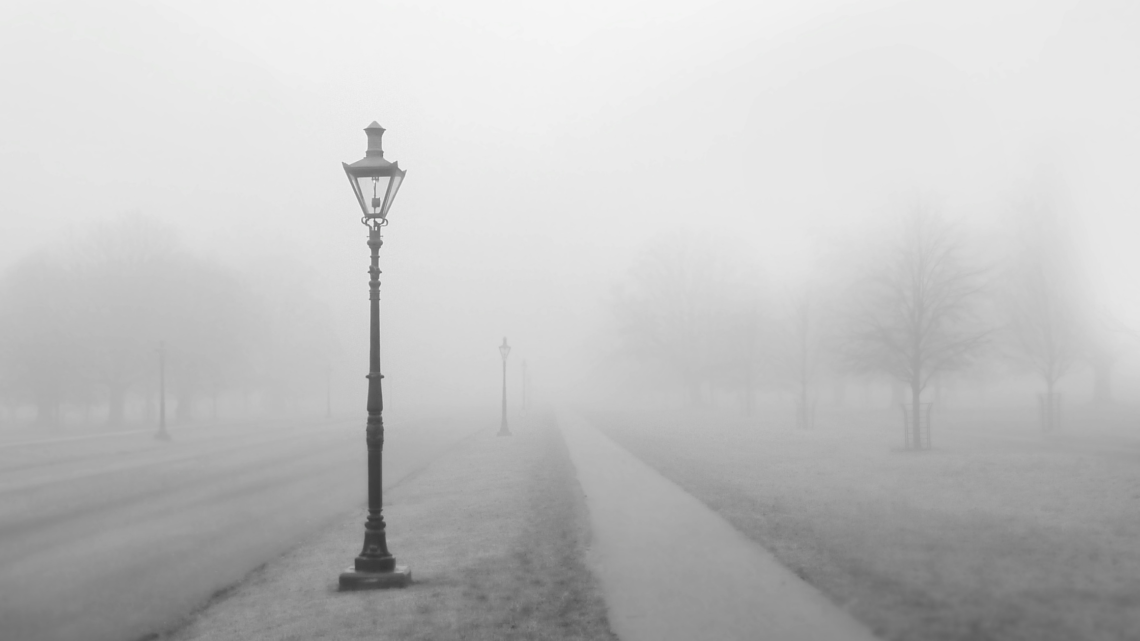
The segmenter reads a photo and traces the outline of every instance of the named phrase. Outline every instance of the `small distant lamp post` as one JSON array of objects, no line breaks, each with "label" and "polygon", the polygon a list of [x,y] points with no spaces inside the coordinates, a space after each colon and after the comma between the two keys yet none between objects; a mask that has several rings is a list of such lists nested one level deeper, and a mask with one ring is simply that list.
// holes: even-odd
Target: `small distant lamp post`
[{"label": "small distant lamp post", "polygon": [[510,436],[511,434],[508,427],[507,418],[506,374],[506,369],[507,361],[511,348],[507,343],[506,337],[504,337],[503,342],[499,349],[502,358],[503,368],[502,399],[502,416],[501,425],[498,436]]},{"label": "small distant lamp post", "polygon": [[165,350],[164,343],[160,342],[158,347],[159,367],[159,428],[155,436],[156,440],[168,441],[172,440],[166,429],[165,394]]},{"label": "small distant lamp post", "polygon": [[371,251],[370,276],[370,352],[368,381],[366,441],[368,454],[368,516],[365,524],[364,545],[353,566],[339,576],[340,589],[355,589],[403,587],[410,581],[411,571],[405,566],[398,566],[387,548],[385,523],[382,513],[382,458],[384,434],[379,339],[379,280],[378,251],[382,245],[381,230],[387,223],[388,212],[405,175],[398,165],[383,158],[382,139],[385,130],[374,121],[365,130],[368,142],[366,157],[351,164],[342,164],[363,213],[361,221],[368,229],[368,245]]},{"label": "small distant lamp post", "polygon": [[525,417],[528,409],[528,383],[527,362],[524,358],[521,363],[522,377],[521,395],[522,393],[521,405],[522,411]]}]

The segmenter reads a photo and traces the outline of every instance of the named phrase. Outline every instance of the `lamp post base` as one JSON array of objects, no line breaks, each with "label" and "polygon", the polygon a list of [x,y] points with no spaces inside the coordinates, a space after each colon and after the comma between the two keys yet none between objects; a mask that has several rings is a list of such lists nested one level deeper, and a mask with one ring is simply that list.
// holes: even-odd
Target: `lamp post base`
[{"label": "lamp post base", "polygon": [[509,430],[505,428],[502,428],[498,431],[497,436],[512,436],[512,434]]},{"label": "lamp post base", "polygon": [[411,581],[411,570],[406,566],[396,565],[394,570],[383,572],[366,572],[358,571],[352,566],[339,576],[339,587],[341,591],[350,590],[381,589],[399,587],[406,587]]}]

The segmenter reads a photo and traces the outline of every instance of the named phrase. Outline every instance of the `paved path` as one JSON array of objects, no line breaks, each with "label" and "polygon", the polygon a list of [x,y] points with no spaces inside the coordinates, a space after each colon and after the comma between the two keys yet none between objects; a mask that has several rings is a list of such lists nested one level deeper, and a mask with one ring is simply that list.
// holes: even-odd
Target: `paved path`
[{"label": "paved path", "polygon": [[558,419],[585,494],[592,525],[591,562],[602,584],[613,630],[623,641],[807,640],[868,641],[876,638],[862,625],[776,561],[772,555],[729,525],[723,518],[613,442],[575,413],[563,413]]}]

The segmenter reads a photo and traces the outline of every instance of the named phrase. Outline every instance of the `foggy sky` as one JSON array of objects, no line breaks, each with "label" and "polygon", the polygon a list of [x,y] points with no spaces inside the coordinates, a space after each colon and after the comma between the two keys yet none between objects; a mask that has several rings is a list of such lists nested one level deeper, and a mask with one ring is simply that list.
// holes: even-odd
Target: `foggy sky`
[{"label": "foggy sky", "polygon": [[364,345],[367,297],[365,233],[340,165],[364,155],[363,127],[375,119],[384,126],[386,155],[408,170],[382,249],[385,368],[390,395],[497,400],[499,340],[506,334],[516,347],[511,359],[528,359],[537,384],[553,388],[582,377],[606,290],[648,238],[680,228],[732,238],[754,249],[775,279],[802,272],[816,238],[861,226],[908,192],[935,192],[952,215],[982,222],[997,217],[1045,165],[1062,175],[1102,289],[1122,317],[1140,322],[1136,288],[1140,153],[1140,11],[1131,2],[710,2],[351,2],[328,4],[252,2],[8,2],[0,10],[0,176],[0,268],[90,221],[132,210],[174,221],[192,247],[233,263],[269,263],[287,256],[310,264],[351,345]]}]

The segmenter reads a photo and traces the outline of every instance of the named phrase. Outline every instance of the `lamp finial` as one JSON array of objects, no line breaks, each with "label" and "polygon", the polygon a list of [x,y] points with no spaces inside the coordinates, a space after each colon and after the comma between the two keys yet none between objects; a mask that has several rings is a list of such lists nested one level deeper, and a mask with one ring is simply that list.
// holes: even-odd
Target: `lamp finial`
[{"label": "lamp finial", "polygon": [[368,140],[368,145],[366,153],[366,157],[373,156],[383,157],[382,142],[382,137],[386,130],[374,120],[368,127],[364,129]]}]

